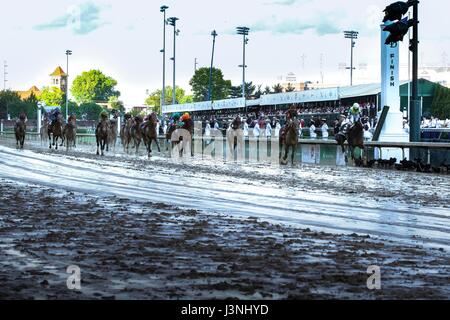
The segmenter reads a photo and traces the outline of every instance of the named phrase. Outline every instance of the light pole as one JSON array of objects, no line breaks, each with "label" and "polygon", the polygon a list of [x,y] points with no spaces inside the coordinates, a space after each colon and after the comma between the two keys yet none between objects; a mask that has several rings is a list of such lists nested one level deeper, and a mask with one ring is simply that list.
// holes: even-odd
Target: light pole
[{"label": "light pole", "polygon": [[163,25],[163,48],[161,51],[163,54],[163,87],[161,95],[161,106],[162,108],[165,104],[165,85],[166,87],[165,81],[166,71],[165,73],[166,61],[166,52],[165,48],[166,42],[166,23],[167,25],[166,17],[166,10],[170,7],[163,5],[165,6],[161,6],[160,10],[163,14],[164,18]]},{"label": "light pole", "polygon": [[359,32],[355,31],[344,31],[345,38],[351,40],[351,64],[350,68],[347,68],[347,70],[350,69],[350,74],[351,78],[350,85],[353,86],[353,72],[355,69],[353,66],[353,50],[356,44],[356,43],[354,40],[358,39],[358,36]]},{"label": "light pole", "polygon": [[69,56],[72,55],[72,51],[70,50],[66,50],[67,62],[67,67],[66,84],[66,121],[68,121],[68,95],[69,77]]},{"label": "light pole", "polygon": [[172,17],[168,19],[169,24],[174,27],[173,44],[173,58],[170,60],[173,60],[173,96],[173,100],[172,104],[175,105],[176,103],[176,37],[179,33],[179,30],[176,29],[176,22],[180,19],[175,17]]},{"label": "light pole", "polygon": [[216,31],[217,30],[213,30],[211,34],[213,37],[212,55],[211,62],[210,72],[209,79],[209,84],[208,97],[208,101],[212,101],[212,90],[213,72],[214,57],[215,47],[215,40],[218,35]]},{"label": "light pole", "polygon": [[245,71],[247,67],[246,62],[246,44],[247,46],[249,40],[247,36],[248,36],[250,29],[247,27],[237,27],[237,34],[242,35],[243,37],[243,64],[238,67],[242,67],[243,71],[243,75],[242,90],[244,100],[246,98],[245,79]]}]

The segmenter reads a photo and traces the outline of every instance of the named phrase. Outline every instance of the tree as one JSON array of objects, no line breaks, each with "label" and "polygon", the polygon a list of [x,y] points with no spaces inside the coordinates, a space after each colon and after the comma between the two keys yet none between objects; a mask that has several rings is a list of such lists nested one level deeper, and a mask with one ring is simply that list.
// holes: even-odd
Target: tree
[{"label": "tree", "polygon": [[267,95],[272,93],[272,91],[270,87],[271,86],[266,86],[264,90],[264,94]]},{"label": "tree", "polygon": [[111,109],[116,110],[122,113],[126,112],[125,111],[125,108],[123,102],[119,100],[117,96],[113,96],[109,98],[109,104],[111,107]]},{"label": "tree", "polygon": [[258,85],[257,89],[254,95],[255,100],[256,99],[261,99],[259,98],[263,95],[262,86],[263,85]]},{"label": "tree", "polygon": [[[210,68],[203,67],[197,70],[194,75],[190,82],[192,89],[193,94],[193,98],[194,102],[205,101],[208,99],[209,86],[210,72]],[[212,85],[211,100],[219,100],[226,99],[230,94],[232,85],[230,80],[225,80],[223,74],[221,70],[217,68],[212,68]]]},{"label": "tree", "polygon": [[450,89],[440,85],[437,85],[435,91],[434,98],[431,107],[432,115],[435,117],[442,119],[446,119],[450,118]]},{"label": "tree", "polygon": [[[254,96],[255,90],[256,90],[256,86],[251,82],[246,82],[245,85],[245,91],[246,99],[249,99]],[[242,96],[242,85],[234,87],[233,85],[230,96],[232,98],[241,98]]]},{"label": "tree", "polygon": [[281,93],[283,92],[283,88],[281,84],[275,84],[277,85],[273,86],[273,92],[276,93]]},{"label": "tree", "polygon": [[7,114],[9,113],[10,115],[10,107],[21,102],[19,95],[15,92],[8,90],[4,91],[0,91],[0,119],[7,119]]},{"label": "tree", "polygon": [[94,102],[97,101],[108,101],[110,97],[114,96],[119,97],[121,93],[115,89],[117,81],[112,78],[105,75],[99,70],[92,70],[87,72],[83,72],[82,75],[76,77],[73,83],[71,90],[72,94],[77,102],[81,104]]},{"label": "tree", "polygon": [[80,105],[77,109],[76,114],[78,118],[86,120],[97,120],[99,119],[99,115],[103,110],[102,106],[99,105],[94,103],[85,103]]},{"label": "tree", "polygon": [[56,87],[44,87],[41,94],[39,98],[40,101],[45,103],[48,106],[61,106],[63,103],[64,94],[62,90],[60,88]]},{"label": "tree", "polygon": [[[161,109],[161,96],[162,90],[159,89],[154,91],[149,95],[145,101],[145,105],[152,107],[153,111],[157,113],[157,114],[161,114],[162,110]],[[176,87],[176,100],[178,104],[193,103],[193,97],[185,94],[185,90],[179,87]],[[165,105],[171,105],[173,102],[172,98],[173,88],[167,85],[165,92]]]},{"label": "tree", "polygon": [[288,85],[285,91],[288,92],[293,92],[295,91],[295,87],[291,85],[293,84],[289,83],[288,84]]},{"label": "tree", "polygon": [[[68,114],[71,115],[76,115],[78,119],[79,118],[82,118],[80,113],[79,111],[79,107],[74,101],[70,101],[69,99],[68,106]],[[61,112],[65,117],[66,111],[66,105],[64,102],[61,108]]]}]

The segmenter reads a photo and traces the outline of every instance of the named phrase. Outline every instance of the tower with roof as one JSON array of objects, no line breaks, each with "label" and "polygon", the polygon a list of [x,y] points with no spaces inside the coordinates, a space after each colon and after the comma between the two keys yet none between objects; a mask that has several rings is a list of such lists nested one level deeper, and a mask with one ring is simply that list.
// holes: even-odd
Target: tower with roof
[{"label": "tower with roof", "polygon": [[51,86],[60,88],[63,92],[66,92],[67,86],[67,75],[64,71],[59,65],[51,75],[50,73],[51,81]]}]

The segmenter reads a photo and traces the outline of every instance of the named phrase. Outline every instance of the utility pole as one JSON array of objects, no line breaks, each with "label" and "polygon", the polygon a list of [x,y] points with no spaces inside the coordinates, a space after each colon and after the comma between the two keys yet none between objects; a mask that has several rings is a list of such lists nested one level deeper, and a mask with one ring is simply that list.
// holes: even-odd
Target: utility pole
[{"label": "utility pole", "polygon": [[163,19],[164,17],[163,24],[163,48],[160,53],[163,53],[163,86],[161,96],[161,106],[162,108],[165,104],[166,78],[166,70],[165,72],[166,66],[166,27],[167,23],[166,16],[166,10],[170,7],[163,5],[165,6],[161,6],[160,10],[163,14]]},{"label": "utility pole", "polygon": [[345,38],[351,40],[351,64],[350,68],[347,68],[347,70],[350,69],[350,85],[353,86],[353,72],[355,69],[353,65],[353,55],[354,57],[353,51],[355,47],[356,43],[355,40],[359,38],[358,37],[359,32],[355,31],[344,31]]},{"label": "utility pole", "polygon": [[197,70],[198,62],[197,63],[198,59],[196,58],[195,57],[194,66],[194,74]]},{"label": "utility pole", "polygon": [[208,97],[207,101],[212,101],[212,91],[213,73],[214,58],[215,46],[215,40],[218,35],[216,31],[217,30],[213,30],[211,34],[213,37],[212,55],[211,60],[211,65],[210,69],[209,82]]}]

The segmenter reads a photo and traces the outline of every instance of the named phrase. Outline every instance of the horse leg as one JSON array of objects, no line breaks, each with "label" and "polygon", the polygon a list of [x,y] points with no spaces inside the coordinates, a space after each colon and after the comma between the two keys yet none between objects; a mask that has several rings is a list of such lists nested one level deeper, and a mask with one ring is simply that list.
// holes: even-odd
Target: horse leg
[{"label": "horse leg", "polygon": [[296,147],[294,144],[292,147],[292,151],[291,160],[293,166],[294,164],[294,160],[296,152]]},{"label": "horse leg", "polygon": [[158,138],[154,138],[154,140],[156,143],[158,150],[159,153],[161,153],[161,150],[159,145]]},{"label": "horse leg", "polygon": [[52,147],[51,134],[48,134],[49,144],[49,149],[52,149]]}]

